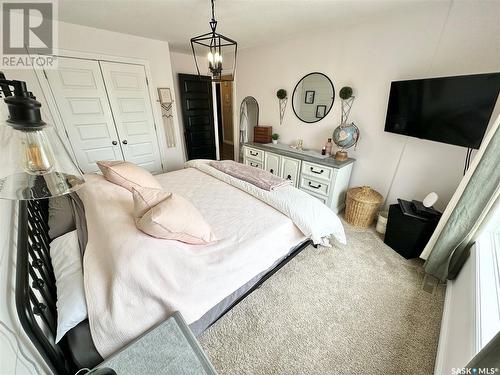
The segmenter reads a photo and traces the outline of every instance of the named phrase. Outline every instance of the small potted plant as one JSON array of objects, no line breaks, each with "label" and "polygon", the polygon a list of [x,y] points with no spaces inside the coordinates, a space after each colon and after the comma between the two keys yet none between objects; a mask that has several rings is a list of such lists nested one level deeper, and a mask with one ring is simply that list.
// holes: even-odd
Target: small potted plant
[{"label": "small potted plant", "polygon": [[272,142],[273,144],[277,144],[278,143],[279,135],[280,134],[274,133],[272,135]]}]

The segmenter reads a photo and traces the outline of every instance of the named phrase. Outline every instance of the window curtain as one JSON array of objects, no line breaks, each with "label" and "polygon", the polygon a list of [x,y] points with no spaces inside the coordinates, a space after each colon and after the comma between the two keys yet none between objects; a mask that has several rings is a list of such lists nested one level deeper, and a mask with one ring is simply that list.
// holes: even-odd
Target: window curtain
[{"label": "window curtain", "polygon": [[447,207],[434,233],[422,254],[422,258],[427,258],[424,268],[426,272],[442,280],[455,278],[468,256],[475,234],[499,195],[500,175],[500,132],[499,127],[500,117],[499,115],[483,141],[481,147]]}]

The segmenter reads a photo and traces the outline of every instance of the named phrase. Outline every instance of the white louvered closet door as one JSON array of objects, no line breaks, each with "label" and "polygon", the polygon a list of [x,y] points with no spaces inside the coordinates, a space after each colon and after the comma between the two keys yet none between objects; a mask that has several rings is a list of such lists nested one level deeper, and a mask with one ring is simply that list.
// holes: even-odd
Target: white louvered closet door
[{"label": "white louvered closet door", "polygon": [[72,58],[58,57],[58,70],[48,70],[44,72],[48,81],[60,115],[62,119],[80,168],[85,172],[96,172],[98,168],[95,162],[99,160],[123,160],[122,149],[113,119],[99,65],[97,61]]},{"label": "white louvered closet door", "polygon": [[100,61],[100,65],[117,129],[120,139],[125,160],[132,162],[154,173],[160,173],[162,169],[157,136],[144,66],[138,65]]}]

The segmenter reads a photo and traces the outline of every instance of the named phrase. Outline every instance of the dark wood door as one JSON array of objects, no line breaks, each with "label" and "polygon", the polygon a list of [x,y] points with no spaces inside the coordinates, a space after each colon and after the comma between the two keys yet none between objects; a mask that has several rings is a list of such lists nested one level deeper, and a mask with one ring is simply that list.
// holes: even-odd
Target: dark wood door
[{"label": "dark wood door", "polygon": [[195,159],[216,159],[216,149],[214,129],[214,119],[212,89],[212,83],[210,77],[206,76],[201,77],[197,75],[179,74],[179,79],[180,93],[182,104],[184,132],[188,160]]}]

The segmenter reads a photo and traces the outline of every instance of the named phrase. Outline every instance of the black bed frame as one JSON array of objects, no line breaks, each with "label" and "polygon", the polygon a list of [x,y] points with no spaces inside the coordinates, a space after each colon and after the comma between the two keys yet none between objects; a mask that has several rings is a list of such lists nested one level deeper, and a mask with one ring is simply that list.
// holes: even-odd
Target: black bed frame
[{"label": "black bed frame", "polygon": [[[20,322],[25,332],[54,374],[59,375],[66,375],[73,374],[80,369],[72,360],[65,337],[57,345],[55,341],[57,322],[55,278],[50,258],[48,227],[48,200],[44,200],[24,201],[19,202],[16,286],[16,306]],[[247,292],[226,309],[219,319],[275,273],[312,242],[306,241],[299,245],[283,260],[274,268],[267,273]]]}]

